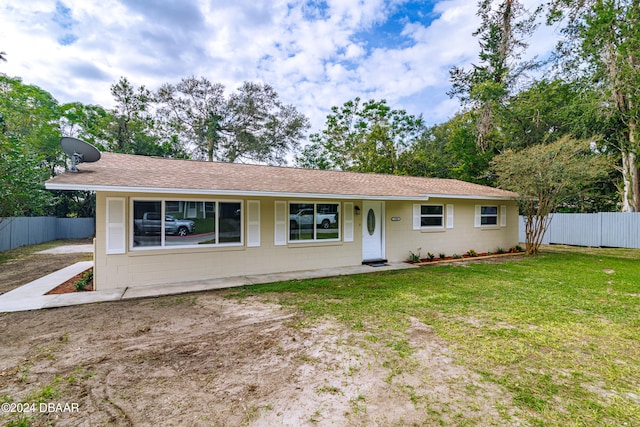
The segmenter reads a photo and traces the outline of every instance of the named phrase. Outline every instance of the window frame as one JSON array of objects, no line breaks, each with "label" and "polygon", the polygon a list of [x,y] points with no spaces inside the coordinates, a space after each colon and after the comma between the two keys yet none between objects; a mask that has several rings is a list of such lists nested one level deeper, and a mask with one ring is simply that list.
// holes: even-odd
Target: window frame
[{"label": "window frame", "polygon": [[[444,204],[420,204],[420,229],[426,230],[443,229],[445,228],[445,208]],[[437,207],[441,207],[441,214],[437,215],[433,214],[422,214],[422,206]],[[422,226],[422,218],[441,218],[441,225],[432,225]]]},{"label": "window frame", "polygon": [[[480,205],[480,227],[499,227],[500,223],[500,206],[496,205]],[[483,214],[482,212],[483,208],[495,208],[495,214]],[[483,224],[483,218],[488,218],[491,217],[495,217],[495,223],[489,224]]]},{"label": "window frame", "polygon": [[[308,201],[304,200],[300,201],[294,201],[288,200],[286,204],[286,238],[287,243],[296,244],[312,243],[335,242],[333,243],[342,241],[342,217],[341,213],[342,207],[340,202],[332,200],[314,201]],[[305,205],[313,205],[314,214],[313,217],[313,239],[309,239],[291,240],[291,222],[290,218],[291,212],[291,204]],[[323,204],[337,205],[337,212],[338,218],[336,222],[338,234],[337,238],[325,239],[318,239],[317,218],[318,211],[317,210],[317,205],[321,205]]]},{"label": "window frame", "polygon": [[[175,197],[130,197],[130,212],[128,221],[129,233],[129,250],[134,251],[157,250],[175,250],[205,248],[232,247],[245,246],[245,229],[246,209],[244,200],[234,199],[201,199],[183,198],[178,195]],[[156,246],[134,246],[135,211],[134,206],[137,201],[148,202],[160,202],[161,206],[160,216],[161,218],[161,230],[165,230],[165,225],[166,215],[170,215],[172,212],[166,213],[166,202],[169,201],[207,203],[214,203],[215,217],[216,243],[206,244],[174,245],[167,246],[165,243],[165,232],[160,232],[160,245]],[[219,231],[220,219],[220,203],[240,203],[240,242],[226,242],[220,243],[220,235]]]}]

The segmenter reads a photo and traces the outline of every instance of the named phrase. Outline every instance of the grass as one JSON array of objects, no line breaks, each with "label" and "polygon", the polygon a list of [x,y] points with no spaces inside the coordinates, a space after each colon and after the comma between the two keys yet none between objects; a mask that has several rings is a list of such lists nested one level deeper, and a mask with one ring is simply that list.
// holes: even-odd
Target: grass
[{"label": "grass", "polygon": [[640,251],[620,249],[552,248],[538,256],[495,264],[441,265],[418,269],[335,278],[286,282],[243,288],[230,292],[235,297],[260,294],[283,305],[295,306],[311,320],[329,317],[385,343],[398,354],[392,368],[401,370],[412,350],[405,336],[412,316],[429,325],[438,336],[446,342],[456,362],[479,374],[486,381],[496,384],[511,395],[512,399],[501,412],[515,411],[530,425],[640,425],[640,267]]},{"label": "grass", "polygon": [[34,245],[24,246],[9,250],[4,251],[0,251],[0,265],[4,263],[18,259],[24,258],[32,255],[36,252],[45,250],[49,249],[66,244],[69,244],[69,241],[63,240],[56,240]]}]

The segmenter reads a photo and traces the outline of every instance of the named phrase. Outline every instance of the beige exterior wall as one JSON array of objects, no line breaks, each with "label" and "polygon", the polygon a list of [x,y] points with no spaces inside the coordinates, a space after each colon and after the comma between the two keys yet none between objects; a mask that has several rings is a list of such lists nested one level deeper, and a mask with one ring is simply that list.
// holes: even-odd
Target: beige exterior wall
[{"label": "beige exterior wall", "polygon": [[[208,198],[157,194],[105,193],[100,191],[97,195],[95,273],[96,289],[106,289],[236,276],[356,265],[361,263],[361,225],[355,216],[354,238],[351,242],[324,242],[290,243],[284,246],[274,245],[275,201],[286,199],[222,197]],[[229,246],[194,248],[180,248],[134,249],[130,248],[131,232],[131,198],[202,201],[207,200],[240,200],[244,202],[243,208],[246,212],[247,200],[260,200],[260,247],[247,247],[246,230],[246,214],[243,219],[245,233],[244,244],[240,246]],[[106,255],[106,201],[108,197],[126,197],[126,254]],[[314,201],[309,199],[291,199],[285,201],[302,202]],[[345,215],[339,215],[341,224]],[[316,202],[335,202],[316,200]],[[340,209],[345,208],[342,202]]]},{"label": "beige exterior wall", "polygon": [[[344,201],[338,200],[333,201],[302,199],[181,196],[162,194],[145,194],[97,192],[95,262],[94,279],[97,290],[247,275],[358,265],[362,262],[362,222],[365,215],[354,215],[354,233],[352,242],[344,242]],[[132,228],[131,202],[133,198],[205,201],[242,200],[245,214],[248,200],[260,200],[260,247],[247,247],[247,217],[243,215],[245,235],[243,245],[237,246],[183,248],[131,249]],[[492,251],[499,247],[508,248],[518,243],[518,219],[515,201],[484,201],[443,199],[439,201],[434,199],[422,204],[454,204],[454,228],[441,231],[429,231],[413,230],[413,202],[387,201],[385,205],[385,257],[391,261],[403,261],[407,259],[409,252],[422,248],[421,253],[463,253],[470,248],[479,252]],[[274,244],[275,212],[275,200],[291,202],[340,202],[341,239],[337,242],[290,243],[280,247]],[[108,197],[125,198],[126,236],[126,247],[124,254],[106,254],[107,223],[106,205]],[[476,205],[507,205],[507,227],[474,228],[474,210]],[[362,207],[362,201],[348,200],[356,206]],[[392,221],[392,217],[401,219]]]},{"label": "beige exterior wall", "polygon": [[[518,209],[515,201],[495,200],[431,199],[426,202],[418,202],[419,204],[438,205],[454,205],[453,228],[448,228],[434,229],[413,230],[413,202],[387,202],[386,206],[387,230],[387,258],[391,261],[407,260],[410,251],[417,253],[419,248],[422,258],[430,251],[437,257],[440,253],[450,256],[454,254],[462,255],[472,248],[478,253],[487,252],[495,252],[498,247],[506,250],[518,244]],[[500,206],[506,206],[506,226],[502,228],[498,217],[498,226],[475,227],[475,205],[485,206],[489,205],[497,206],[500,213]],[[391,221],[392,217],[400,218],[400,221]]]}]

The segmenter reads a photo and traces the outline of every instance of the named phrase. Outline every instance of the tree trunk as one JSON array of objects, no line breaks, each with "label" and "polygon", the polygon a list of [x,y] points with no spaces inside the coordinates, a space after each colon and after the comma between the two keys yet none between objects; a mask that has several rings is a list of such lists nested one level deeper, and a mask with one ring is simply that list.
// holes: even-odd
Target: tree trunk
[{"label": "tree trunk", "polygon": [[548,214],[544,215],[539,213],[527,215],[525,222],[525,230],[526,240],[525,253],[529,255],[536,255],[550,224],[552,217]]},{"label": "tree trunk", "polygon": [[636,134],[637,123],[632,119],[629,123],[629,142],[628,146],[622,148],[622,173],[623,177],[622,200],[622,212],[640,212],[640,170],[638,166]]}]

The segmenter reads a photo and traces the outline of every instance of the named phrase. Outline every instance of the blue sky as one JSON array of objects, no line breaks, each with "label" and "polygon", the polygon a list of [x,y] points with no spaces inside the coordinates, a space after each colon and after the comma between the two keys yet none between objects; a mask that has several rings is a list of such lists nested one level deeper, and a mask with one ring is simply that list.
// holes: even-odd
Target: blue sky
[{"label": "blue sky", "polygon": [[[300,0],[4,0],[0,5],[0,50],[7,53],[8,62],[0,64],[0,72],[22,78],[25,83],[37,85],[53,94],[60,103],[78,101],[110,108],[114,105],[108,88],[123,75],[135,85],[156,89],[164,82],[176,83],[180,78],[193,75],[222,83],[230,93],[246,80],[270,83],[284,102],[294,105],[311,119],[314,132],[321,128],[330,108],[358,96],[364,99],[386,99],[390,106],[423,116],[428,124],[443,122],[457,112],[458,102],[447,97],[449,70],[452,66],[467,66],[477,60],[478,43],[471,34],[479,25],[475,0]],[[547,55],[555,42],[554,28],[543,28],[530,41],[530,54]],[[539,0],[525,0],[525,5],[539,5]]]}]

